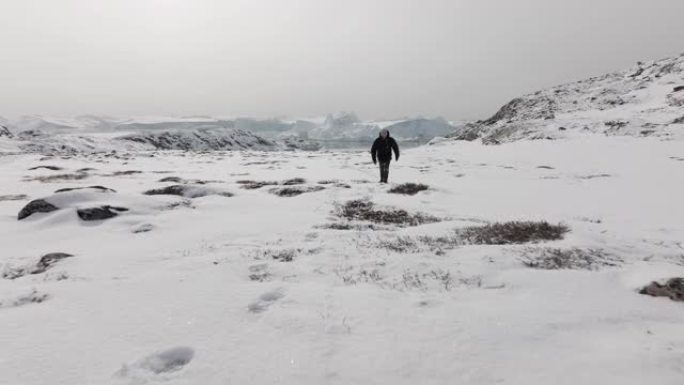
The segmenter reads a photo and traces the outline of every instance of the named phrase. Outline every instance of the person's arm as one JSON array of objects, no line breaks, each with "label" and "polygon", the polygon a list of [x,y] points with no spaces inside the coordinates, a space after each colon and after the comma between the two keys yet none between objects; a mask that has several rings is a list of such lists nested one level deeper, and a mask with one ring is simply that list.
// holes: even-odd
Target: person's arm
[{"label": "person's arm", "polygon": [[373,143],[371,150],[372,159],[374,164],[377,162],[376,156],[378,144],[377,138]]},{"label": "person's arm", "polygon": [[398,145],[396,141],[392,137],[392,148],[395,154],[395,161],[398,161],[399,157],[400,154]]}]

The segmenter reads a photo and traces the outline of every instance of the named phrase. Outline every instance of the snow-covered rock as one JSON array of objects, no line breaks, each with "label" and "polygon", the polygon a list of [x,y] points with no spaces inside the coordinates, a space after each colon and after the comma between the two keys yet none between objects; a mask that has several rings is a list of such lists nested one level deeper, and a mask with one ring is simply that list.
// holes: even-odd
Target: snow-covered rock
[{"label": "snow-covered rock", "polygon": [[15,137],[17,145],[21,151],[31,153],[36,153],[48,155],[72,155],[116,151],[136,151],[153,149],[133,142],[116,142],[112,134],[84,134],[58,133],[32,130],[19,132]]},{"label": "snow-covered rock", "polygon": [[4,126],[0,125],[0,137],[4,137],[11,138],[13,137],[13,135],[6,126]]},{"label": "snow-covered rock", "polygon": [[243,150],[247,149],[256,150],[271,150],[277,148],[277,144],[270,140],[265,139],[250,132],[242,130],[232,129],[219,130],[201,129],[190,131],[179,131],[145,132],[131,134],[115,138],[115,140],[139,143],[148,146],[152,149],[165,150],[181,150],[204,151],[229,150]]},{"label": "snow-covered rock", "polygon": [[508,103],[489,119],[468,124],[450,135],[453,138],[467,140],[482,138],[485,143],[507,142],[524,139],[555,139],[583,132],[599,133],[610,135],[681,137],[684,121],[684,55],[677,57],[646,63],[638,63],[635,67],[622,71],[554,87],[517,98]]},{"label": "snow-covered rock", "polygon": [[191,151],[243,150],[248,149],[261,151],[279,149],[285,145],[261,137],[247,131],[231,129],[202,129],[185,131],[148,131],[124,134],[120,133],[62,133],[34,130],[20,131],[13,140],[5,140],[11,142],[24,152],[52,155],[70,155],[122,151],[184,150]]}]

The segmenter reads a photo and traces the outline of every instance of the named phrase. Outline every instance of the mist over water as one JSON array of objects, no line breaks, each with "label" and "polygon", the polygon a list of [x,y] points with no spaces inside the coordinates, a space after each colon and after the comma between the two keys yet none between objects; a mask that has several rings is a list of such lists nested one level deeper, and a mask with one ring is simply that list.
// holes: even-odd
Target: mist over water
[{"label": "mist over water", "polygon": [[[370,150],[373,142],[372,140],[319,140],[313,140],[311,141],[320,145],[322,150],[352,151],[363,150]],[[422,139],[418,140],[396,140],[401,150],[415,148],[428,143],[430,139]]]}]

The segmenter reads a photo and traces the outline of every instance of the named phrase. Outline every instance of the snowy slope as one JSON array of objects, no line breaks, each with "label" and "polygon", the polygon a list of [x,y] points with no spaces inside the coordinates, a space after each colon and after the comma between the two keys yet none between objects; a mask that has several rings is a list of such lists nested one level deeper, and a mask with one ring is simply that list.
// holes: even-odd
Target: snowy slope
[{"label": "snowy slope", "polygon": [[555,87],[518,98],[505,105],[489,119],[472,123],[450,135],[454,138],[470,140],[480,137],[486,142],[495,143],[526,139],[552,139],[570,136],[580,133],[601,133],[607,135],[654,136],[666,138],[682,138],[684,130],[684,55],[647,63],[641,63],[627,70]]},{"label": "snowy slope", "polygon": [[[377,170],[365,152],[161,152],[154,155],[97,154],[50,158],[32,154],[4,155],[0,164],[0,291],[0,383],[26,385],[61,384],[474,384],[575,385],[579,384],[678,385],[684,380],[683,303],[637,294],[638,289],[654,280],[684,275],[684,207],[679,203],[684,192],[684,153],[681,142],[587,134],[570,140],[517,142],[503,146],[483,146],[476,142],[449,141],[406,151],[392,167],[389,181],[425,183],[430,188],[413,196],[389,194],[391,186],[377,185]],[[545,220],[566,225],[570,230],[562,240],[514,245],[447,244],[458,229],[509,220]],[[436,217],[440,222],[406,226],[339,219],[339,206],[353,199],[368,199],[384,210],[394,209]],[[526,266],[525,259],[557,250],[593,256],[596,269],[543,270]],[[56,209],[17,220],[19,211],[35,199],[44,199]],[[82,220],[79,211],[111,206],[118,215],[99,221]],[[188,192],[182,196],[149,194],[162,189]],[[98,185],[111,189],[56,190]],[[302,195],[287,197],[287,191],[300,191]]]}]

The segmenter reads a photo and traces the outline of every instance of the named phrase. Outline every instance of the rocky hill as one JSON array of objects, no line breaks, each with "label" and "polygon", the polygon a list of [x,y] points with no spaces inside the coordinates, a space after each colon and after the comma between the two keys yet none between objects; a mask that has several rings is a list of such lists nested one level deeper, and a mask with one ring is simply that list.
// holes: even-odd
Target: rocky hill
[{"label": "rocky hill", "polygon": [[[160,131],[146,131],[123,135],[119,133],[59,133],[34,130],[21,131],[13,137],[7,130],[7,137],[2,140],[4,151],[35,153],[54,155],[70,155],[109,152],[116,151],[143,151],[166,150],[205,151],[255,150],[261,151],[303,148],[309,144],[304,142],[277,142],[265,139],[247,131],[232,129],[202,129],[198,130]],[[5,130],[0,130],[0,136],[5,136]]]},{"label": "rocky hill", "polygon": [[494,115],[488,119],[470,123],[450,135],[453,139],[470,140],[482,138],[483,142],[491,144],[527,139],[555,139],[585,132],[610,135],[653,136],[669,138],[684,137],[684,55],[647,63],[640,63],[627,70],[558,86],[514,99],[504,106]]},{"label": "rocky hill", "polygon": [[247,149],[256,150],[265,150],[274,149],[278,147],[276,143],[258,136],[248,131],[232,129],[220,130],[201,129],[192,131],[178,131],[146,132],[127,135],[116,138],[119,141],[125,141],[139,143],[160,150],[176,150],[205,151],[228,150],[243,150]]}]

